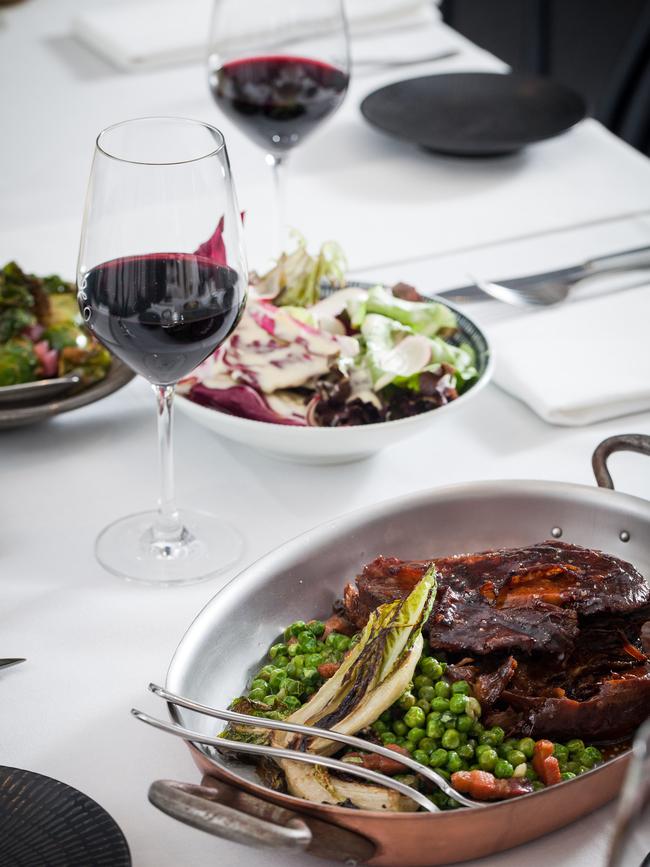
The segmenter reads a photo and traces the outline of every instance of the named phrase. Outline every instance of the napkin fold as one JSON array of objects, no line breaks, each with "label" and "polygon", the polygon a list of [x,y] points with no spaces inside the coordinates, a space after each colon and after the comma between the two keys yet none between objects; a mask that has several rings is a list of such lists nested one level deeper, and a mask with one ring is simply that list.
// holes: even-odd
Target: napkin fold
[{"label": "napkin fold", "polygon": [[526,403],[543,419],[552,424],[568,426],[583,425],[650,409],[650,285],[574,303],[570,303],[493,326],[488,332],[495,354],[495,382],[503,389]]},{"label": "napkin fold", "polygon": [[[73,34],[126,72],[172,64],[205,59],[213,0],[136,0],[88,9],[77,15],[72,22]],[[395,28],[430,23],[434,18],[434,0],[346,0],[346,11],[352,36],[371,35]],[[247,17],[245,0],[241,0],[241,19],[227,22],[229,40],[262,40],[267,33],[272,33],[274,20],[272,0],[268,0],[268,22]],[[320,15],[317,4],[305,3],[305,21],[298,24],[294,36],[302,38],[317,35],[329,22]]]}]

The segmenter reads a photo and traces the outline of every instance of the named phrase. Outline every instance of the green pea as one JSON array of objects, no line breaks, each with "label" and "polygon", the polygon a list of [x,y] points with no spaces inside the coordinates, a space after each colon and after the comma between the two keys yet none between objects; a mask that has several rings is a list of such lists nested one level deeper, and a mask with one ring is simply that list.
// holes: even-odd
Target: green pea
[{"label": "green pea", "polygon": [[307,630],[306,630],[298,635],[298,645],[304,653],[315,653],[319,648],[319,643],[315,637]]},{"label": "green pea", "polygon": [[577,754],[577,760],[583,765],[588,768],[592,768],[596,764],[602,761],[602,754],[596,747],[588,747]]},{"label": "green pea", "polygon": [[285,655],[279,655],[274,659],[274,663],[276,666],[285,669],[289,661],[289,657]]},{"label": "green pea", "polygon": [[406,711],[416,704],[416,698],[411,692],[406,692],[399,698],[397,703],[400,709]]},{"label": "green pea", "polygon": [[403,737],[408,733],[408,727],[404,721],[397,719],[392,724],[392,728],[396,735]]},{"label": "green pea", "polygon": [[250,690],[259,689],[266,689],[266,681],[260,678],[256,677],[250,684]]},{"label": "green pea", "polygon": [[421,662],[420,666],[423,674],[430,678],[434,681],[440,678],[443,672],[442,666],[440,664],[437,660],[431,657],[426,657]]},{"label": "green pea", "polygon": [[523,752],[517,749],[511,749],[507,751],[506,758],[508,762],[516,768],[519,765],[526,762],[526,757]]},{"label": "green pea", "polygon": [[479,745],[475,747],[475,751],[477,758],[478,758],[484,751],[489,750],[494,748],[488,744],[484,744],[480,743]]},{"label": "green pea", "polygon": [[420,699],[416,702],[416,706],[420,708],[424,711],[425,715],[429,713],[431,709],[430,702],[424,699]]},{"label": "green pea", "polygon": [[558,762],[564,762],[568,761],[569,757],[569,753],[566,747],[560,743],[553,743],[553,754],[558,760]]},{"label": "green pea", "polygon": [[408,742],[409,741],[414,744],[418,744],[426,735],[426,733],[424,729],[418,727],[414,727],[409,730],[406,737]]},{"label": "green pea", "polygon": [[311,631],[314,636],[319,637],[322,635],[325,629],[325,625],[322,621],[318,620],[312,620],[307,623],[307,628]]},{"label": "green pea", "polygon": [[418,691],[418,698],[421,700],[425,700],[429,702],[435,697],[435,691],[433,686],[423,686]]},{"label": "green pea", "polygon": [[323,657],[321,653],[315,653],[310,653],[305,655],[304,660],[304,665],[310,668],[316,668],[323,663]]},{"label": "green pea", "polygon": [[429,758],[429,762],[430,766],[435,768],[439,768],[447,764],[447,760],[448,754],[445,749],[438,748],[432,752]]},{"label": "green pea", "polygon": [[502,727],[497,726],[493,726],[490,730],[496,744],[502,743],[505,737],[505,732]]},{"label": "green pea", "polygon": [[448,799],[447,796],[440,792],[437,792],[429,797],[430,799],[440,810],[446,808]]},{"label": "green pea", "polygon": [[448,682],[444,680],[439,680],[441,681],[436,682],[434,686],[436,696],[441,698],[448,699],[451,694],[451,688]]},{"label": "green pea", "polygon": [[[296,621],[289,627],[290,635],[296,637],[300,635],[306,628],[306,625],[304,621],[300,620]],[[286,630],[285,633],[286,636]]]},{"label": "green pea", "polygon": [[427,735],[420,741],[418,745],[419,749],[423,750],[429,753],[436,748],[436,740],[435,740]]},{"label": "green pea", "polygon": [[479,735],[479,743],[482,745],[487,745],[493,748],[497,746],[497,744],[491,732],[492,731],[485,731]]},{"label": "green pea", "polygon": [[287,695],[283,700],[285,705],[290,709],[296,709],[302,705],[302,703],[299,697],[292,695]]},{"label": "green pea", "polygon": [[517,749],[519,741],[515,738],[511,737],[504,740],[504,745],[508,750]]},{"label": "green pea", "polygon": [[387,731],[387,726],[382,720],[378,720],[372,724],[372,729],[379,735],[380,735]]},{"label": "green pea", "polygon": [[441,723],[446,727],[455,727],[457,717],[448,710],[441,712],[440,719]]},{"label": "green pea", "polygon": [[266,683],[264,688],[260,688],[252,689],[249,693],[248,697],[251,701],[258,702],[263,702],[265,698],[266,694]]},{"label": "green pea", "polygon": [[457,729],[461,732],[466,733],[470,732],[473,726],[473,721],[471,717],[465,714],[463,714],[458,717],[456,725]]},{"label": "green pea", "polygon": [[575,773],[566,771],[568,772],[563,772],[561,775],[561,779],[564,781],[569,781],[567,780],[575,779],[576,775]]},{"label": "green pea", "polygon": [[287,653],[289,658],[293,658],[298,654],[300,649],[298,643],[297,642],[288,645],[287,649]]},{"label": "green pea", "polygon": [[451,689],[453,694],[460,694],[468,696],[470,693],[470,686],[468,682],[464,680],[460,680],[452,683]]},{"label": "green pea", "polygon": [[286,673],[283,671],[279,671],[274,673],[269,680],[268,685],[272,692],[277,692],[280,688],[286,679]]},{"label": "green pea", "polygon": [[510,762],[503,759],[498,759],[495,764],[493,772],[495,777],[500,778],[511,778],[514,772],[514,767]]},{"label": "green pea", "polygon": [[276,672],[276,666],[268,664],[262,667],[258,673],[256,678],[268,681],[272,675]]},{"label": "green pea", "polygon": [[474,747],[469,743],[462,745],[458,748],[458,753],[462,759],[469,760],[473,759],[475,754]]},{"label": "green pea", "polygon": [[298,695],[302,693],[303,689],[303,685],[300,681],[289,678],[286,678],[283,685],[287,695]]},{"label": "green pea", "polygon": [[445,728],[440,720],[432,720],[428,719],[426,726],[426,733],[429,738],[440,739],[445,732]]},{"label": "green pea", "polygon": [[532,767],[533,766],[528,765],[526,771],[525,778],[532,782],[538,780],[538,776]]},{"label": "green pea", "polygon": [[452,695],[449,701],[449,708],[452,713],[457,714],[463,714],[465,710],[467,699],[466,695],[462,694],[452,694]]},{"label": "green pea", "polygon": [[386,710],[380,715],[379,720],[386,724],[390,724],[392,720],[392,716],[390,710]]},{"label": "green pea", "polygon": [[576,753],[580,752],[585,749],[585,743],[580,739],[572,739],[567,742],[566,747],[570,753]]},{"label": "green pea", "polygon": [[566,763],[564,770],[568,772],[571,772],[575,774],[579,774],[581,766],[579,762],[571,760]]},{"label": "green pea", "polygon": [[286,653],[287,647],[286,643],[278,643],[271,646],[269,652],[269,656],[273,661],[278,654],[282,653]]},{"label": "green pea", "polygon": [[447,770],[451,773],[461,770],[463,766],[463,761],[458,752],[452,750],[448,753],[446,766]]},{"label": "green pea", "polygon": [[384,744],[395,743],[397,742],[397,736],[391,731],[386,731],[380,735],[380,738]]},{"label": "green pea", "polygon": [[427,716],[427,720],[430,721],[440,721],[442,716],[442,713],[438,711],[431,711]]},{"label": "green pea", "polygon": [[436,696],[431,703],[431,707],[433,710],[443,712],[449,710],[449,700],[442,697]]},{"label": "green pea", "polygon": [[545,787],[543,783],[538,780],[534,780],[533,782],[532,780],[532,786],[534,791],[540,791],[544,789]]},{"label": "green pea", "polygon": [[424,687],[433,686],[433,682],[432,679],[425,675],[419,675],[414,678],[413,684],[415,688],[419,690]]},{"label": "green pea", "polygon": [[442,777],[448,781],[449,781],[451,777],[451,773],[448,771],[446,767],[444,768],[440,768],[439,767],[438,772]]},{"label": "green pea", "polygon": [[413,754],[414,760],[425,766],[429,764],[429,756],[426,751],[420,749],[416,749]]},{"label": "green pea", "polygon": [[263,698],[263,703],[271,707],[274,707],[276,703],[276,696],[271,694],[269,694]]},{"label": "green pea", "polygon": [[341,652],[344,652],[348,650],[350,646],[350,639],[348,636],[341,634],[335,634],[335,636],[331,643],[335,649]]},{"label": "green pea", "polygon": [[426,715],[423,709],[414,705],[408,710],[404,716],[404,721],[409,728],[420,727],[425,726]]},{"label": "green pea", "polygon": [[491,771],[493,770],[499,760],[497,753],[492,747],[483,751],[477,757],[479,766],[482,770]]},{"label": "green pea", "polygon": [[441,741],[442,747],[448,750],[456,750],[460,745],[460,737],[458,732],[454,729],[447,729],[443,735]]},{"label": "green pea", "polygon": [[534,756],[535,742],[532,738],[527,737],[522,739],[518,743],[518,748],[527,760]]},{"label": "green pea", "polygon": [[320,676],[316,668],[307,668],[307,667],[303,669],[302,676],[303,681],[313,681]]}]

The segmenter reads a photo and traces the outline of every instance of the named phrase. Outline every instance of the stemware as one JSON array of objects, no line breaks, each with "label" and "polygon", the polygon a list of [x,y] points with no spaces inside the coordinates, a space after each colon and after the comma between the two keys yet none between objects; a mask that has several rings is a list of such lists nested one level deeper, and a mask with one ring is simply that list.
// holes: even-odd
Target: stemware
[{"label": "stemware", "polygon": [[347,24],[342,0],[215,0],[210,36],[208,65],[210,89],[218,106],[246,134],[266,151],[266,160],[272,169],[275,183],[275,233],[276,255],[282,251],[286,228],[285,211],[284,168],[289,153],[341,104],[348,87],[350,62]]},{"label": "stemware", "polygon": [[649,867],[650,863],[650,718],[638,731],[634,740],[630,764],[619,802],[616,824],[612,840],[607,867]]},{"label": "stemware", "polygon": [[233,563],[241,553],[241,536],[227,524],[206,512],[179,512],[174,501],[172,454],[172,413],[175,385],[218,347],[234,329],[244,308],[248,283],[239,215],[224,138],[216,128],[197,121],[165,117],[132,119],[107,128],[97,138],[84,215],[77,274],[79,306],[87,326],[107,348],[152,384],[157,400],[159,452],[162,484],[158,510],[122,518],[105,529],[96,542],[96,556],[106,569],[125,578],[160,584],[185,583],[206,578]]}]

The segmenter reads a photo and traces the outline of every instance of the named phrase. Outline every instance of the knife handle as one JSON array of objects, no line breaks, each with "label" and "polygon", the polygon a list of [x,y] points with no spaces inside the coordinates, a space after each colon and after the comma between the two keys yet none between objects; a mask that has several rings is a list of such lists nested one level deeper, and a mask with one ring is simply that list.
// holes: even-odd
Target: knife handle
[{"label": "knife handle", "polygon": [[650,246],[647,246],[619,252],[605,256],[593,258],[587,261],[584,266],[589,273],[597,273],[615,270],[632,270],[650,268]]}]

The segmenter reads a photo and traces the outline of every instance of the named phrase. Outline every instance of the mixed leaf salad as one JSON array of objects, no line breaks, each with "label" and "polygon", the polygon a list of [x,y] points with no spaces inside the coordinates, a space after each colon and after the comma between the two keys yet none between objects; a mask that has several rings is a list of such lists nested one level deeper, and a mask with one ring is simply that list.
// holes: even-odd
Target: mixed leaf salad
[{"label": "mixed leaf salad", "polygon": [[[344,259],[337,244],[325,244],[316,257],[310,256],[302,240],[294,252],[282,256],[271,272],[253,279],[252,293],[241,322],[232,336],[180,386],[180,393],[200,404],[245,418],[288,425],[328,427],[374,423],[416,415],[452,401],[477,379],[476,356],[471,346],[457,343],[458,325],[456,314],[443,304],[422,298],[413,288],[401,284],[391,290],[379,285],[369,289],[344,286]],[[323,281],[333,290],[321,298]]]},{"label": "mixed leaf salad", "polygon": [[111,362],[110,353],[97,342],[83,326],[77,303],[75,286],[54,275],[40,278],[22,271],[15,262],[9,262],[0,272],[0,387],[27,383],[40,379],[69,375],[78,375],[82,385],[86,386],[102,379],[107,375]]},{"label": "mixed leaf salad", "polygon": [[[433,564],[407,597],[378,606],[362,631],[352,631],[350,622],[335,614],[327,621],[297,621],[286,628],[282,639],[271,647],[262,667],[254,674],[246,694],[232,701],[231,708],[239,712],[334,730],[383,745],[437,771],[457,789],[478,800],[494,801],[520,796],[576,777],[604,761],[601,751],[577,738],[562,743],[528,737],[508,737],[501,726],[482,724],[483,708],[470,681],[455,677],[444,653],[431,651],[423,641],[422,628],[430,615],[436,594],[436,569]],[[369,810],[410,811],[418,809],[416,802],[392,790],[329,771],[325,768],[284,760],[275,763],[265,759],[257,768],[266,785],[312,801]],[[438,809],[454,809],[461,805],[395,760],[362,751],[343,748],[338,743],[315,737],[306,739],[287,733],[231,723],[221,734],[228,739],[301,749],[321,755],[340,753],[341,760],[387,774],[425,792]]]}]

